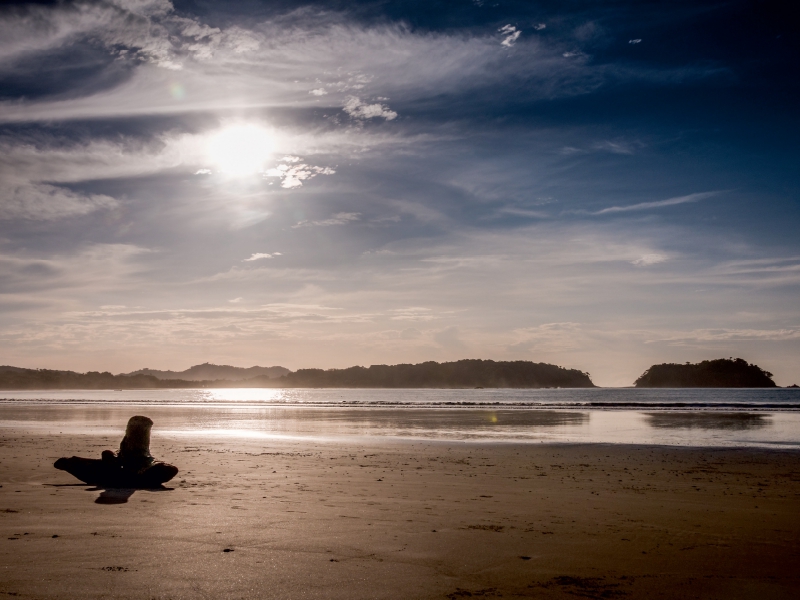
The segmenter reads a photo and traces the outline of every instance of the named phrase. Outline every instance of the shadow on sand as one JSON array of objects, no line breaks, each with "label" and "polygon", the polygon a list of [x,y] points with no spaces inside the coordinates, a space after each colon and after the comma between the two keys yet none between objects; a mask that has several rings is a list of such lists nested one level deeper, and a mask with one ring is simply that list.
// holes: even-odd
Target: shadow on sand
[{"label": "shadow on sand", "polygon": [[162,485],[157,487],[124,488],[99,485],[92,487],[87,487],[87,483],[75,483],[73,484],[48,484],[52,487],[81,487],[86,488],[86,491],[95,492],[100,491],[100,495],[95,500],[95,504],[122,504],[127,503],[129,498],[138,490],[149,492],[162,492],[171,491],[175,488],[166,487]]},{"label": "shadow on sand", "polygon": [[162,486],[154,488],[119,488],[98,486],[98,487],[89,488],[87,491],[101,491],[100,495],[95,500],[95,504],[122,504],[127,503],[129,498],[138,490],[150,492],[160,492],[171,491],[175,488],[169,488]]}]

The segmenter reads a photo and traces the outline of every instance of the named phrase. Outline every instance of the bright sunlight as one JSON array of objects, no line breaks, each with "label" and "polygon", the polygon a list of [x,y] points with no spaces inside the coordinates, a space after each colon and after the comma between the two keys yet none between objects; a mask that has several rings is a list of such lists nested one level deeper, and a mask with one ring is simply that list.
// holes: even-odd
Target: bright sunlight
[{"label": "bright sunlight", "polygon": [[254,174],[263,170],[264,166],[272,151],[273,142],[271,134],[265,128],[252,124],[241,124],[227,127],[210,138],[207,150],[209,158],[219,171],[227,174],[240,176]]}]

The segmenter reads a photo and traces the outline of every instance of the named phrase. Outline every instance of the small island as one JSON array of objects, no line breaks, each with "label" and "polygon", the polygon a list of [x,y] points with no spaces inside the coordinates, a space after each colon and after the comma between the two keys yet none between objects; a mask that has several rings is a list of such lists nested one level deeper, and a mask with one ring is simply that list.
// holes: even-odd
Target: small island
[{"label": "small island", "polygon": [[696,364],[687,363],[683,364],[667,363],[652,366],[641,375],[635,382],[635,388],[677,388],[686,387],[709,388],[768,388],[777,387],[772,379],[773,374],[740,358],[732,359],[726,359],[706,360]]}]

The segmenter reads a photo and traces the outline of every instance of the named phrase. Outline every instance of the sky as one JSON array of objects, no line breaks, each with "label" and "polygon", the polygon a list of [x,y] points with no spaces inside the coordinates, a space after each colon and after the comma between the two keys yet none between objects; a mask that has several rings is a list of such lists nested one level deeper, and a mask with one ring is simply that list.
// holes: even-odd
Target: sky
[{"label": "sky", "polygon": [[181,370],[198,363],[327,368],[469,358],[546,362],[587,371],[598,386],[629,386],[651,364],[740,356],[774,373],[779,386],[800,382],[800,29],[783,2],[447,0],[297,1],[111,0],[71,2],[4,2],[0,8],[0,363],[22,367],[127,372],[144,367]]}]

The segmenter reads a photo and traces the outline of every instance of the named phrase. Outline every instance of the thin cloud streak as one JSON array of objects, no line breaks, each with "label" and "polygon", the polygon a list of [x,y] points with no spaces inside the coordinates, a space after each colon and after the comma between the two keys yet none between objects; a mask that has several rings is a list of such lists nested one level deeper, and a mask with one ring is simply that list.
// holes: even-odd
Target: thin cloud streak
[{"label": "thin cloud streak", "polygon": [[359,213],[338,213],[329,219],[310,221],[306,220],[299,222],[292,226],[294,229],[306,227],[324,227],[340,225],[344,225],[359,220],[362,215]]},{"label": "thin cloud streak", "polygon": [[711,191],[707,192],[695,193],[684,196],[676,197],[658,201],[646,202],[624,206],[614,206],[590,213],[593,215],[600,215],[623,212],[648,210],[688,203],[697,202],[723,193],[723,191]]}]

